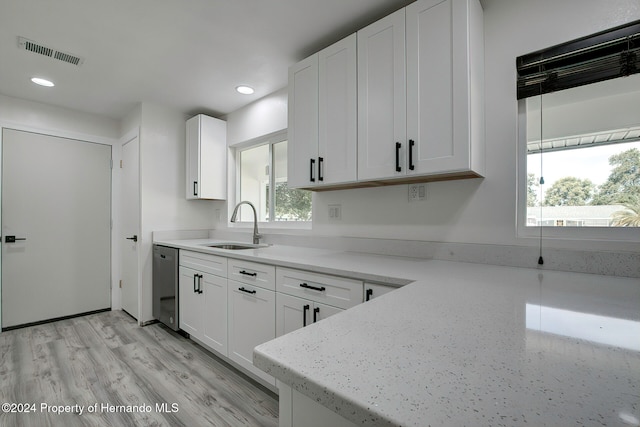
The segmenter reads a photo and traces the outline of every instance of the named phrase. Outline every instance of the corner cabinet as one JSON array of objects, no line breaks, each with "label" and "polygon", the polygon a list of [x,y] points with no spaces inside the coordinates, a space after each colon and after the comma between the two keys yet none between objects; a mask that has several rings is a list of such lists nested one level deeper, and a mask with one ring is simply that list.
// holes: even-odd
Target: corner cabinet
[{"label": "corner cabinet", "polygon": [[226,122],[206,115],[198,115],[186,121],[186,199],[208,199],[225,200],[227,196],[227,159]]},{"label": "corner cabinet", "polygon": [[356,34],[352,35],[338,42],[294,65],[289,70],[288,185],[292,188],[311,188],[318,189],[325,186],[355,182],[357,178],[356,168],[357,124]]},{"label": "corner cabinet", "polygon": [[484,117],[483,108],[484,52],[482,7],[477,0],[420,0],[358,31],[358,181],[386,181],[390,183],[481,177],[484,173]]}]

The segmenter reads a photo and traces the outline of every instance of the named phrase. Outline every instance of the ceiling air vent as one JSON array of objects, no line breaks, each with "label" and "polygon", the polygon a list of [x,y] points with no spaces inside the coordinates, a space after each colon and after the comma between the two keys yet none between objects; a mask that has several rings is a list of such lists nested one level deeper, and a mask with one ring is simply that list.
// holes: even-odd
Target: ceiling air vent
[{"label": "ceiling air vent", "polygon": [[78,66],[82,65],[84,59],[76,55],[64,52],[58,50],[41,44],[23,37],[18,37],[18,48],[42,55]]}]

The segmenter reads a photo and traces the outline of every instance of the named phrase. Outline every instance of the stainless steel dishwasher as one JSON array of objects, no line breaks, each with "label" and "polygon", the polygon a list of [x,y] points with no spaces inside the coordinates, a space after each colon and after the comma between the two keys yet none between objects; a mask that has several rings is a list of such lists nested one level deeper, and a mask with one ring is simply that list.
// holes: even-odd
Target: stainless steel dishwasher
[{"label": "stainless steel dishwasher", "polygon": [[178,292],[178,267],[179,249],[158,245],[154,245],[153,250],[153,268],[152,272],[153,288],[153,317],[163,323],[170,328],[177,331],[179,327]]}]

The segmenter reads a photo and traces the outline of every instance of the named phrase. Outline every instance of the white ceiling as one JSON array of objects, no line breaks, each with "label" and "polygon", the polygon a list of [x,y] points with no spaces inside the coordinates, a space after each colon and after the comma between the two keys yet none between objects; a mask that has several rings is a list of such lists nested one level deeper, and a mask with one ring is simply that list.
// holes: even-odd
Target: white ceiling
[{"label": "white ceiling", "polygon": [[[173,107],[187,114],[205,113],[215,116],[227,114],[263,96],[286,86],[288,66],[387,14],[409,4],[409,0],[0,0],[0,94],[76,109],[120,119],[139,102],[151,102]],[[17,36],[84,58],[84,63],[79,67],[18,48]],[[29,81],[34,76],[48,78],[57,84],[54,88],[39,87]],[[256,89],[255,94],[247,96],[235,93],[238,84],[248,84]]]}]

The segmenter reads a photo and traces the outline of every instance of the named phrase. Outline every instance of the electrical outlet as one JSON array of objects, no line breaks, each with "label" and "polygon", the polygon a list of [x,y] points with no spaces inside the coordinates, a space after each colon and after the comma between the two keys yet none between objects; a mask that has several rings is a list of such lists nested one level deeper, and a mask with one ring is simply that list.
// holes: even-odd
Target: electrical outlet
[{"label": "electrical outlet", "polygon": [[334,221],[341,220],[341,205],[339,204],[331,204],[333,205],[328,205],[329,211],[329,219]]},{"label": "electrical outlet", "polygon": [[426,200],[426,183],[421,183],[419,184],[408,184],[408,198],[409,202],[420,201]]}]

